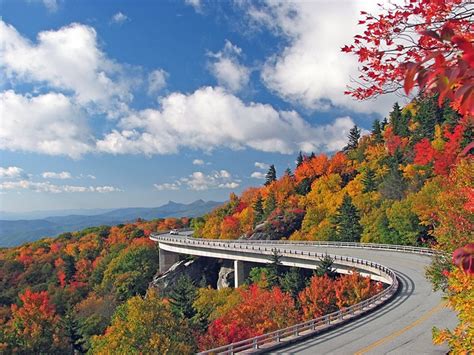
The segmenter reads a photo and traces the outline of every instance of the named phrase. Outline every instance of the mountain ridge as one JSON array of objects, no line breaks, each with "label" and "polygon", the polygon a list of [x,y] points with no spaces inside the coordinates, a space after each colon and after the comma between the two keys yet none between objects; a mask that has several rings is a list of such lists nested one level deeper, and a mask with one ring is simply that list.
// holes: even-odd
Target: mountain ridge
[{"label": "mountain ridge", "polygon": [[200,199],[188,204],[179,203],[171,201],[164,205],[150,208],[144,207],[134,207],[114,209],[99,214],[85,215],[78,214],[51,216],[39,219],[0,220],[0,247],[10,247],[18,245],[45,237],[52,237],[64,232],[79,230],[90,227],[101,225],[112,225],[134,221],[138,218],[146,220],[161,218],[197,217],[209,212],[216,207],[222,204],[222,202],[212,201],[204,201]]}]

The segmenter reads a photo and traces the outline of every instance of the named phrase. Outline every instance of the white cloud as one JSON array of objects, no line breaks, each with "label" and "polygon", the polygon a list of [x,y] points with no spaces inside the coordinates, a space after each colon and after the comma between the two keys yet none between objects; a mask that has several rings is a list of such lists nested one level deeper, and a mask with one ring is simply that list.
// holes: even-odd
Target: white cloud
[{"label": "white cloud", "polygon": [[72,177],[71,173],[69,172],[64,171],[59,173],[53,172],[44,172],[42,173],[42,177],[46,179],[48,178],[57,179],[63,179],[61,180],[67,179],[71,179]]},{"label": "white cloud", "polygon": [[153,185],[156,189],[160,191],[171,190],[179,190],[180,188],[181,183],[178,181],[179,182],[171,183],[155,184]]},{"label": "white cloud", "polygon": [[332,124],[313,126],[306,122],[295,111],[276,111],[271,105],[258,103],[246,103],[221,88],[203,87],[191,94],[173,93],[161,100],[161,110],[149,109],[140,111],[122,119],[117,130],[112,131],[96,143],[99,151],[117,154],[129,153],[136,154],[166,154],[178,152],[181,147],[204,150],[208,152],[219,147],[226,147],[235,150],[249,148],[267,152],[275,152],[290,154],[300,150],[307,152],[323,150],[333,151],[344,147],[349,129],[355,124],[350,117],[337,118]]},{"label": "white cloud", "polygon": [[205,163],[203,160],[199,159],[194,159],[192,163],[194,165],[204,165]]},{"label": "white cloud", "polygon": [[193,173],[187,177],[181,178],[171,183],[153,184],[156,189],[161,191],[166,190],[179,190],[182,186],[186,186],[189,190],[202,191],[212,189],[234,189],[240,186],[240,180],[236,179],[226,170],[222,170],[218,171],[213,171],[212,173],[208,174],[198,171]]},{"label": "white cloud", "polygon": [[272,1],[268,0],[260,7],[251,2],[244,2],[245,9],[254,23],[265,26],[286,39],[288,43],[283,50],[267,59],[262,71],[262,79],[267,87],[285,99],[311,109],[328,109],[331,105],[344,106],[357,111],[387,113],[394,98],[390,96],[381,97],[376,101],[357,102],[343,93],[352,78],[358,78],[358,64],[355,56],[342,53],[341,47],[352,42],[353,37],[360,29],[357,25],[361,10],[375,9],[376,1],[344,1],[342,7],[340,2],[327,0],[290,2],[282,0]]},{"label": "white cloud", "polygon": [[[130,101],[132,97],[129,91],[136,79],[131,79],[132,74],[127,74],[124,67],[107,58],[106,54],[99,48],[96,31],[92,27],[76,23],[54,30],[40,32],[37,36],[37,43],[33,43],[18,33],[14,27],[0,20],[0,68],[9,80],[39,84],[45,83],[52,88],[74,93],[74,100],[79,104],[87,107],[94,112],[107,112],[115,114],[126,109],[123,104]],[[134,71],[129,67],[127,72]]]},{"label": "white cloud", "polygon": [[251,177],[257,179],[265,179],[266,174],[265,173],[256,171],[251,174]]},{"label": "white cloud", "polygon": [[118,12],[112,16],[111,21],[112,23],[119,24],[119,25],[124,23],[130,20],[128,16],[121,12]]},{"label": "white cloud", "polygon": [[162,69],[158,69],[151,72],[148,77],[148,93],[149,95],[153,95],[160,91],[165,87],[166,87],[166,82],[168,75],[168,73]]},{"label": "white cloud", "polygon": [[18,178],[24,175],[23,173],[23,169],[20,168],[15,166],[11,166],[6,168],[0,167],[0,178],[12,178],[10,179]]},{"label": "white cloud", "polygon": [[0,183],[0,190],[31,190],[36,192],[55,193],[68,193],[91,192],[103,193],[114,192],[119,192],[123,190],[112,186],[84,186],[62,185],[56,185],[49,182],[34,182],[27,180],[22,180],[20,181],[11,181]]},{"label": "white cloud", "polygon": [[207,175],[202,172],[195,172],[188,177],[180,180],[187,185],[189,189],[199,191],[218,188],[230,189],[237,188],[239,185],[238,181],[233,179],[233,178],[229,172],[225,170],[219,170]]},{"label": "white cloud", "polygon": [[202,12],[202,5],[201,0],[185,0],[185,4],[186,4],[193,7],[195,11],[199,13]]},{"label": "white cloud", "polygon": [[43,5],[44,5],[49,12],[53,12],[52,13],[57,11],[59,6],[57,0],[42,0]]},{"label": "white cloud", "polygon": [[52,93],[31,97],[18,94],[11,90],[0,93],[0,149],[18,150],[55,155],[68,155],[74,159],[91,150],[92,142],[87,124],[80,110],[72,103],[70,99],[62,94]]},{"label": "white cloud", "polygon": [[241,48],[234,45],[229,41],[227,39],[224,48],[220,51],[216,53],[209,53],[209,56],[214,59],[209,65],[210,71],[216,78],[219,84],[220,85],[225,87],[232,92],[238,92],[248,84],[250,75],[250,70],[246,67],[240,64],[238,59],[241,54]]},{"label": "white cloud", "polygon": [[257,168],[265,170],[269,169],[270,165],[265,163],[259,162],[255,162],[254,164]]}]

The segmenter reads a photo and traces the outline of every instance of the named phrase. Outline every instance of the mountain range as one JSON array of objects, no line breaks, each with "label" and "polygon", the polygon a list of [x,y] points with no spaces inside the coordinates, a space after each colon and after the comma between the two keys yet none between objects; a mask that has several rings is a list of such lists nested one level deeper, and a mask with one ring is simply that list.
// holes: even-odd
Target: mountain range
[{"label": "mountain range", "polygon": [[196,217],[208,213],[216,207],[222,204],[222,202],[197,200],[189,204],[178,203],[171,201],[164,205],[158,207],[148,208],[139,207],[135,208],[123,208],[111,210],[105,210],[105,213],[98,210],[90,210],[91,213],[87,215],[82,214],[83,212],[67,215],[61,215],[51,216],[39,219],[0,220],[0,247],[9,247],[36,240],[45,237],[53,237],[61,233],[75,231],[94,226],[105,225],[114,225],[133,221],[139,218],[149,220],[158,218],[177,217]]}]

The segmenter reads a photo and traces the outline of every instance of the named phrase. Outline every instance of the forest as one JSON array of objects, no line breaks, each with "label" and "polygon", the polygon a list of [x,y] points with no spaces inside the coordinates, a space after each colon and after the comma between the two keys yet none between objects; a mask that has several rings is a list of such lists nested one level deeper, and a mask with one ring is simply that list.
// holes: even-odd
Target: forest
[{"label": "forest", "polygon": [[[422,92],[403,107],[395,103],[386,118],[374,121],[370,133],[355,126],[350,131],[347,145],[340,151],[329,154],[298,154],[295,165],[280,173],[271,165],[262,186],[247,189],[239,196],[231,193],[228,202],[202,217],[192,219],[138,220],[133,224],[92,228],[0,251],[0,353],[154,353],[185,354],[214,347],[268,332],[354,304],[380,291],[383,286],[355,273],[343,276],[335,274],[330,257],[321,260],[321,266],[312,274],[282,267],[276,253],[266,266],[252,269],[247,284],[236,289],[228,288],[216,290],[182,276],[167,293],[149,285],[158,269],[158,246],[147,237],[153,232],[191,226],[197,238],[235,239],[239,238],[318,241],[323,240],[427,246],[441,251],[425,272],[435,288],[445,291],[450,306],[456,311],[460,322],[455,329],[433,329],[433,339],[436,344],[447,343],[454,353],[471,353],[474,345],[473,275],[474,271],[474,163],[473,159],[474,107],[472,24],[467,16],[458,16],[465,8],[462,1],[409,1],[377,17],[364,13],[361,22],[368,29],[341,51],[357,55],[362,66],[360,79],[366,84],[347,92],[356,98],[364,100],[401,86],[407,95],[416,87]],[[396,43],[397,35],[414,27],[418,33],[418,41],[406,46]],[[416,14],[424,21],[411,26],[412,14]]]},{"label": "forest", "polygon": [[[182,276],[167,294],[148,286],[158,269],[158,246],[148,238],[150,233],[192,226],[196,237],[229,239],[246,238],[347,241],[427,246],[452,252],[472,240],[473,223],[472,186],[474,167],[470,153],[473,130],[473,121],[456,113],[447,104],[439,108],[436,97],[420,97],[402,108],[396,103],[388,118],[380,122],[375,119],[371,133],[363,136],[357,126],[351,130],[347,146],[333,155],[298,155],[294,171],[287,169],[278,179],[275,167],[271,166],[262,186],[248,189],[239,196],[231,194],[228,202],[203,217],[146,221],[138,220],[133,224],[90,228],[0,251],[0,301],[1,309],[0,348],[4,353],[73,352],[107,353],[111,351],[189,353],[244,339],[322,315],[361,301],[380,291],[382,286],[356,274],[342,276],[334,274],[329,257],[314,274],[281,267],[276,254],[267,266],[252,269],[247,285],[240,288],[216,290]],[[470,281],[447,258],[438,257],[427,273],[437,287],[448,290],[458,287],[459,305],[470,316],[465,302],[472,296],[472,287],[464,289],[459,285]],[[443,330],[435,330],[438,341],[454,338],[467,343],[462,329],[457,335]]]}]

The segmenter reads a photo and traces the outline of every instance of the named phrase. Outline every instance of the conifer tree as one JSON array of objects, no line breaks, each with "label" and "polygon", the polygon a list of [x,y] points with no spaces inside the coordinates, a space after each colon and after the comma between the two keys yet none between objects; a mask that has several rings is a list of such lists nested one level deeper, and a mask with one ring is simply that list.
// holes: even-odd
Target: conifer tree
[{"label": "conifer tree", "polygon": [[169,301],[171,305],[171,309],[176,316],[185,318],[190,319],[195,315],[195,310],[193,307],[193,303],[197,296],[197,289],[188,275],[183,275],[179,277],[169,295]]},{"label": "conifer tree", "polygon": [[309,160],[313,160],[311,159],[315,158],[315,153],[313,152],[312,151],[310,157],[309,155]]},{"label": "conifer tree", "polygon": [[363,186],[364,184],[363,192],[366,193],[374,191],[377,189],[376,178],[375,172],[371,169],[367,169],[364,176],[362,180]]},{"label": "conifer tree", "polygon": [[269,185],[277,179],[275,166],[272,164],[269,169],[267,173],[265,179],[266,177],[265,186],[267,186]]},{"label": "conifer tree", "polygon": [[322,258],[320,259],[320,263],[318,267],[314,272],[317,276],[321,277],[325,275],[329,277],[334,279],[335,278],[337,274],[334,268],[333,267],[334,260],[327,254]]},{"label": "conifer tree", "polygon": [[348,143],[343,149],[344,152],[348,152],[348,151],[356,149],[358,147],[358,143],[360,138],[361,130],[356,126],[358,125],[354,125],[354,126],[349,132],[348,139]]},{"label": "conifer tree", "polygon": [[271,192],[270,192],[265,201],[264,216],[265,218],[269,216],[273,211],[276,207],[276,200],[273,191]]},{"label": "conifer tree", "polygon": [[263,200],[260,194],[258,194],[255,202],[253,206],[254,212],[254,218],[255,224],[259,224],[264,218],[265,213],[264,211],[263,204]]},{"label": "conifer tree", "polygon": [[301,274],[299,268],[293,267],[281,277],[280,280],[281,289],[285,292],[291,294],[294,299],[296,299],[300,291],[305,288],[305,282],[304,278]]},{"label": "conifer tree", "polygon": [[293,173],[290,168],[287,168],[285,171],[285,175],[289,177],[294,177]]},{"label": "conifer tree", "polygon": [[379,120],[377,119],[375,119],[372,126],[372,135],[374,136],[375,140],[376,143],[380,143],[383,141],[381,124]]},{"label": "conifer tree", "polygon": [[271,288],[275,286],[280,286],[280,279],[282,275],[281,255],[279,253],[277,249],[276,248],[272,250],[272,254],[270,260],[271,261],[266,268],[267,272],[267,279],[268,287]]},{"label": "conifer tree", "polygon": [[333,218],[332,217],[335,231],[334,239],[337,241],[348,242],[359,242],[363,230],[360,224],[360,218],[358,209],[354,205],[350,196],[347,193],[343,198],[342,204],[338,209],[336,214]]},{"label": "conifer tree", "polygon": [[296,163],[296,167],[298,167],[303,163],[304,159],[304,157],[301,151],[300,151],[297,158]]}]

